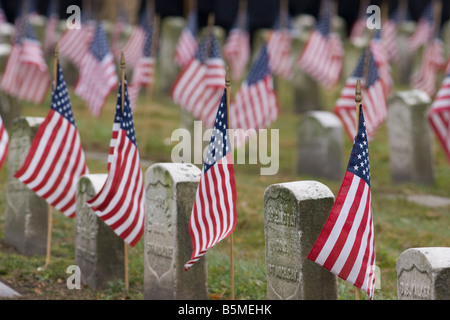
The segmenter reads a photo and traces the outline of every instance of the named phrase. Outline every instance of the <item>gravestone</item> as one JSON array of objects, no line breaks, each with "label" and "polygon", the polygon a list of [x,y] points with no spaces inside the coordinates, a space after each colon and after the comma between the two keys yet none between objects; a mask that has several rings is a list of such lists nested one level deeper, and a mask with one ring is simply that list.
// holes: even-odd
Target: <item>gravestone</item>
[{"label": "gravestone", "polygon": [[191,164],[169,163],[158,163],[151,166],[146,172],[145,179],[146,204],[144,268],[144,299],[161,300],[176,300],[180,299],[191,300],[207,299],[207,265],[205,256],[195,263],[188,271],[184,271],[184,264],[189,261],[192,253],[191,237],[189,231],[189,222],[198,185],[200,179],[201,171],[195,166]]},{"label": "gravestone", "polygon": [[416,23],[412,21],[404,21],[398,25],[397,40],[399,59],[398,63],[394,63],[391,68],[393,68],[392,73],[394,77],[394,82],[405,85],[410,85],[410,80],[412,73],[415,69],[415,65],[420,64],[420,54],[412,54],[408,44],[408,39],[414,32],[416,28]]},{"label": "gravestone", "polygon": [[48,207],[47,203],[24,184],[13,176],[22,166],[27,156],[34,137],[38,130],[40,125],[44,120],[44,118],[21,117],[17,119],[13,122],[10,134],[10,140],[7,163],[7,183],[6,200],[5,223],[5,242],[16,248],[21,254],[28,255],[46,255],[48,222]]},{"label": "gravestone", "polygon": [[158,81],[159,81],[159,87],[162,93],[169,94],[173,84],[181,70],[177,65],[174,60],[177,43],[185,24],[185,19],[181,17],[164,17],[161,22],[161,33],[159,47],[158,65],[161,71]]},{"label": "gravestone", "polygon": [[342,124],[339,118],[333,113],[326,111],[312,111],[304,114],[299,124],[297,143],[297,172],[300,174],[306,174],[334,180],[341,180],[343,176],[342,157],[343,140],[342,133]]},{"label": "gravestone", "polygon": [[450,300],[450,248],[440,247],[426,247],[424,248],[412,248],[405,251],[398,258],[396,267],[397,273],[397,292],[399,300]]},{"label": "gravestone", "polygon": [[76,227],[75,250],[75,264],[80,267],[81,273],[81,282],[86,285],[95,290],[107,288],[108,282],[112,281],[123,280],[125,275],[124,264],[124,241],[99,217],[95,213],[86,202],[100,192],[107,178],[107,174],[89,174],[81,177],[78,183],[76,207]]},{"label": "gravestone", "polygon": [[391,174],[392,180],[399,183],[404,182],[409,182],[418,183],[426,185],[432,185],[434,181],[432,149],[432,138],[427,120],[426,114],[431,101],[429,97],[425,92],[418,90],[395,92],[390,100],[387,118]]},{"label": "gravestone", "polygon": [[267,287],[267,299],[271,300],[330,299],[338,299],[336,276],[324,268],[307,259],[306,258],[318,237],[328,217],[334,202],[334,196],[327,186],[315,181],[303,181],[270,185],[264,193],[264,211],[265,247]]}]

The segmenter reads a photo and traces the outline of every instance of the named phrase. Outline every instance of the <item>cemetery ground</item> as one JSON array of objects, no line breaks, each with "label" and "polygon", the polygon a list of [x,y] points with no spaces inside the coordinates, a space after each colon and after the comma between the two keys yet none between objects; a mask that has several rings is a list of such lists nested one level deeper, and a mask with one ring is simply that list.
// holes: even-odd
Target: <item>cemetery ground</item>
[{"label": "cemetery ground", "polygon": [[[376,263],[380,271],[380,289],[375,291],[375,300],[397,299],[396,260],[404,250],[414,247],[450,247],[450,206],[429,207],[407,200],[408,195],[434,195],[450,198],[450,167],[441,148],[433,136],[433,146],[435,181],[433,186],[414,185],[406,183],[396,184],[391,183],[386,123],[383,124],[369,145],[371,172],[372,203],[375,233]],[[270,128],[279,129],[280,147],[278,174],[271,176],[260,176],[260,164],[235,164],[235,174],[237,190],[237,223],[234,233],[235,299],[252,300],[265,299],[266,292],[263,195],[266,188],[275,183],[305,180],[316,180],[328,186],[336,198],[341,182],[296,174],[296,146],[298,125],[301,115],[294,112],[291,94],[282,83],[278,83],[280,102],[280,116]],[[75,220],[67,218],[57,211],[53,213],[53,224],[50,265],[41,272],[37,269],[45,264],[45,257],[30,257],[21,255],[4,242],[4,220],[7,168],[6,163],[0,173],[0,280],[21,294],[21,299],[143,299],[144,287],[144,242],[142,238],[135,248],[129,249],[129,295],[126,296],[124,282],[111,282],[107,289],[95,291],[84,286],[79,290],[66,288],[66,280],[71,275],[66,273],[67,267],[74,264]],[[151,163],[172,161],[170,157],[173,146],[179,142],[170,142],[172,131],[180,127],[180,109],[169,97],[158,93],[157,87],[151,99],[143,93],[134,116],[138,145],[141,158]],[[116,98],[116,93],[111,94],[100,117],[93,118],[83,102],[71,92],[72,106],[87,158],[90,173],[106,173],[106,162]],[[209,299],[230,299],[229,242],[227,238],[207,252]],[[45,117],[49,109],[49,96],[41,106],[23,105],[22,115]],[[339,299],[355,299],[355,288],[338,278]],[[331,111],[340,88],[324,94],[327,110]],[[351,140],[345,135],[345,147],[342,151],[342,157],[345,167],[351,151]],[[236,92],[238,85],[233,83],[232,92]],[[360,293],[361,299],[367,299],[366,294]],[[147,170],[148,166],[142,166],[143,173]]]}]

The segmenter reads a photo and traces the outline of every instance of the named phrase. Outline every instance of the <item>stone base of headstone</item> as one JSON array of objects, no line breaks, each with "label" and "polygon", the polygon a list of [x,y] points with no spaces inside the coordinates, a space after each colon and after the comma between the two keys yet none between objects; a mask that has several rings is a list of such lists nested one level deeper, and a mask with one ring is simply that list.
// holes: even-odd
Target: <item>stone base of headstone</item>
[{"label": "stone base of headstone", "polygon": [[397,292],[399,300],[450,300],[450,248],[442,247],[426,247],[424,248],[412,248],[405,251],[398,258],[396,267],[397,273]]},{"label": "stone base of headstone", "polygon": [[267,289],[267,300],[301,300],[318,299],[337,300],[337,279],[335,275],[306,258],[318,237],[328,217],[334,202],[334,196],[328,187],[316,181],[303,181],[271,185],[264,193],[264,212],[265,246]]},{"label": "stone base of headstone", "polygon": [[107,288],[108,282],[120,280],[124,280],[125,271],[124,264],[124,241],[118,236],[114,232],[101,218],[96,215],[86,202],[98,193],[106,182],[107,174],[89,174],[80,178],[78,185],[76,211],[76,228],[75,251],[75,264],[80,267],[81,273],[81,282],[86,285],[95,290]]},{"label": "stone base of headstone", "polygon": [[44,119],[37,118],[27,117],[16,119],[13,123],[10,135],[10,140],[7,163],[8,176],[7,181],[5,223],[5,242],[11,245],[24,255],[45,255],[47,246],[48,214],[48,206],[46,202],[38,196],[24,184],[13,176],[22,166],[27,156],[34,137]]},{"label": "stone base of headstone", "polygon": [[343,145],[342,128],[342,124],[339,118],[335,114],[325,111],[314,111],[304,114],[300,122],[298,132],[297,153],[297,173],[302,174],[306,174],[334,180],[341,180],[343,176],[342,159],[342,149]]},{"label": "stone base of headstone", "polygon": [[174,61],[176,46],[185,24],[185,19],[181,17],[166,17],[162,19],[160,28],[161,28],[158,58],[158,65],[161,71],[158,81],[159,83],[159,88],[162,94],[169,94],[174,82],[180,71],[180,69]]},{"label": "stone base of headstone", "polygon": [[147,171],[145,177],[146,203],[145,249],[144,256],[144,299],[159,300],[202,300],[207,299],[207,264],[205,255],[187,271],[184,270],[184,264],[189,261],[192,253],[191,237],[189,231],[189,222],[201,173],[197,167],[191,164],[165,163],[159,163],[151,166]]},{"label": "stone base of headstone", "polygon": [[426,115],[428,109],[431,102],[430,98],[425,92],[418,90],[409,90],[411,91],[396,92],[389,101],[389,106],[387,118],[387,124],[389,141],[390,163],[392,180],[397,183],[410,182],[431,185],[434,183],[434,176],[432,150],[432,138]]}]

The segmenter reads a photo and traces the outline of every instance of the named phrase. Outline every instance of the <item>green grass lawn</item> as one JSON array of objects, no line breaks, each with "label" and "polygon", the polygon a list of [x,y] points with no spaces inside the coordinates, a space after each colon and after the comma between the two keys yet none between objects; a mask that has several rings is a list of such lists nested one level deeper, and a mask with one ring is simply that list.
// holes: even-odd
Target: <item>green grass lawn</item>
[{"label": "green grass lawn", "polygon": [[[375,292],[375,299],[396,299],[396,260],[403,251],[411,247],[450,246],[450,217],[449,208],[429,208],[412,203],[400,198],[390,198],[385,195],[431,194],[450,197],[450,166],[435,139],[433,144],[435,167],[436,183],[431,187],[409,184],[392,184],[390,177],[388,146],[386,126],[382,125],[370,146],[372,194],[376,249],[376,265],[380,268],[381,288]],[[315,177],[299,175],[295,171],[297,130],[301,115],[293,113],[292,94],[282,82],[278,87],[281,107],[281,114],[271,128],[279,129],[280,147],[280,167],[278,173],[272,176],[260,176],[259,171],[261,165],[235,164],[237,191],[238,222],[234,232],[235,292],[236,299],[264,299],[266,294],[263,195],[266,188],[272,184],[292,181],[317,180],[326,184],[336,196],[340,186],[340,181],[329,181]],[[45,257],[26,257],[18,254],[4,243],[4,218],[7,165],[0,171],[0,280],[15,288],[30,299],[126,299],[123,282],[111,283],[107,290],[94,291],[84,286],[81,290],[70,290],[66,289],[67,267],[74,264],[74,251],[75,223],[58,212],[54,212],[54,226],[52,236],[52,254],[51,263],[43,272],[36,269],[45,263]],[[142,95],[134,117],[137,139],[141,158],[153,162],[170,162],[171,151],[175,143],[170,141],[172,131],[180,127],[180,109],[168,97],[160,95],[156,89],[152,99]],[[75,117],[85,151],[107,153],[108,149],[116,98],[115,93],[110,96],[100,118],[93,118],[83,102],[72,93],[71,98]],[[229,240],[226,239],[208,252],[208,286],[211,299],[230,299]],[[130,269],[130,286],[129,299],[143,299],[144,245],[141,240],[138,245],[129,251]],[[41,106],[23,105],[23,116],[44,116],[48,113],[49,99]],[[355,288],[338,279],[339,299],[355,299]],[[106,162],[88,158],[88,166],[91,173],[105,173]],[[323,95],[327,109],[331,111],[339,89]],[[351,141],[345,135],[345,145],[342,151],[343,163],[347,163],[351,148]],[[361,299],[366,299],[366,295],[361,293]]]}]

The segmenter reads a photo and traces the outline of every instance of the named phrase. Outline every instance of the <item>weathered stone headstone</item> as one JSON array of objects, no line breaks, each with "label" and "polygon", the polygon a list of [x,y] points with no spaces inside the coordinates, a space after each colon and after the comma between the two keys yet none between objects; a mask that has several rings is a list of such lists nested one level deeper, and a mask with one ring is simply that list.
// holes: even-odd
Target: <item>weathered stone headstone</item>
[{"label": "weathered stone headstone", "polygon": [[315,181],[303,181],[271,185],[264,193],[264,206],[265,216],[264,220],[265,236],[267,291],[267,299],[299,300],[308,299],[337,299],[337,279],[335,275],[306,258],[318,237],[328,217],[334,202],[334,196],[327,186]]},{"label": "weathered stone headstone", "polygon": [[305,114],[300,121],[298,133],[297,152],[297,172],[300,174],[306,174],[334,180],[341,180],[343,176],[342,159],[342,149],[343,145],[342,128],[342,124],[339,118],[335,114],[325,111],[312,111]]},{"label": "weathered stone headstone", "polygon": [[390,100],[387,119],[390,159],[391,175],[393,182],[410,182],[430,185],[434,183],[432,148],[432,142],[430,130],[426,117],[426,113],[431,102],[430,98],[425,92],[418,90],[409,90],[395,93]]},{"label": "weathered stone headstone", "polygon": [[31,146],[34,137],[44,119],[42,118],[23,117],[16,119],[13,123],[10,133],[10,140],[7,164],[8,176],[7,181],[5,223],[5,242],[16,248],[21,254],[30,255],[46,255],[48,222],[48,207],[47,203],[24,184],[13,176],[20,169],[23,164]]},{"label": "weathered stone headstone", "polygon": [[180,69],[174,61],[176,46],[185,24],[185,19],[181,17],[165,17],[161,22],[161,33],[160,37],[158,62],[157,64],[160,68],[161,72],[158,81],[161,92],[165,94],[169,94],[173,84],[180,71]]},{"label": "weathered stone headstone", "polygon": [[89,174],[81,177],[78,183],[76,210],[76,228],[75,251],[75,264],[80,267],[81,273],[81,282],[86,285],[95,290],[107,288],[108,281],[124,280],[124,241],[118,236],[114,232],[101,218],[96,215],[86,202],[97,194],[103,186],[107,178],[107,174]]},{"label": "weathered stone headstone", "polygon": [[195,166],[191,164],[169,163],[159,163],[151,166],[147,171],[145,177],[146,205],[145,247],[144,260],[144,299],[171,300],[185,299],[190,300],[199,300],[207,299],[207,269],[206,256],[202,257],[189,271],[184,271],[184,264],[189,261],[192,253],[191,238],[189,232],[189,222],[198,185],[200,179],[201,171]]},{"label": "weathered stone headstone", "polygon": [[392,73],[394,77],[394,82],[405,85],[410,85],[410,80],[412,73],[415,68],[414,65],[420,62],[420,55],[412,54],[408,44],[408,39],[414,32],[416,28],[416,23],[412,21],[405,21],[400,23],[398,27],[397,40],[399,59],[398,63],[393,63],[393,69]]},{"label": "weathered stone headstone", "polygon": [[405,251],[398,258],[396,267],[397,273],[397,289],[398,299],[403,300],[450,300],[450,248],[442,247],[427,247],[423,248],[412,248]]}]

